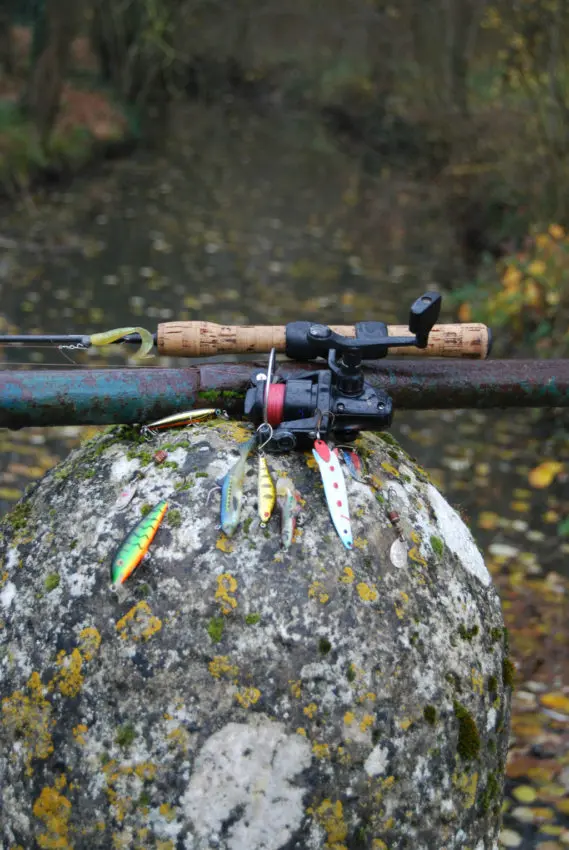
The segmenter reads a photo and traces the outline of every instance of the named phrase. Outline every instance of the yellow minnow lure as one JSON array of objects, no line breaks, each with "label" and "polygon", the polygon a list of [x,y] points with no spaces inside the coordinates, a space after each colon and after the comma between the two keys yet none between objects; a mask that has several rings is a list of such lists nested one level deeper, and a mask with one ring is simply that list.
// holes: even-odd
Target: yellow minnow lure
[{"label": "yellow minnow lure", "polygon": [[108,331],[94,334],[89,337],[91,346],[101,347],[112,343],[132,333],[139,333],[142,343],[140,349],[131,358],[137,360],[148,358],[152,356],[151,352],[154,346],[154,342],[153,335],[146,329],[139,327],[128,327],[124,328],[114,329]]},{"label": "yellow minnow lure", "polygon": [[145,516],[137,524],[129,533],[116,552],[111,567],[111,579],[114,587],[124,583],[138,565],[148,550],[168,508],[167,500],[162,500]]},{"label": "yellow minnow lure", "polygon": [[212,416],[217,416],[227,418],[227,413],[219,409],[205,408],[185,411],[168,416],[142,426],[141,433],[154,435],[157,430],[162,430],[175,427],[183,426],[204,420]]},{"label": "yellow minnow lure", "polygon": [[258,479],[258,514],[261,520],[262,527],[269,521],[275,505],[276,499],[276,492],[274,483],[271,476],[266,458],[264,454],[259,454]]}]

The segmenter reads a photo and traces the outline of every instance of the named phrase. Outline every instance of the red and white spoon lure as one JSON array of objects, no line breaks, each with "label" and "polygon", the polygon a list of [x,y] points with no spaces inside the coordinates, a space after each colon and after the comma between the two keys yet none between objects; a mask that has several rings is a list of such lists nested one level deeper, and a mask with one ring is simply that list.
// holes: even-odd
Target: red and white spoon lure
[{"label": "red and white spoon lure", "polygon": [[353,539],[350,522],[348,500],[345,480],[338,457],[323,440],[318,439],[314,441],[313,454],[319,468],[323,483],[325,495],[332,520],[340,538],[347,549],[353,549]]}]

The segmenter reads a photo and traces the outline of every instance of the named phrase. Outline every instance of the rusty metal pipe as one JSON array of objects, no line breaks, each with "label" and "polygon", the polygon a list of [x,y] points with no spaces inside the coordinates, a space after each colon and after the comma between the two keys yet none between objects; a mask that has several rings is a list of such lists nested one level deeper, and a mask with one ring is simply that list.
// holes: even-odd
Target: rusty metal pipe
[{"label": "rusty metal pipe", "polygon": [[[244,393],[254,369],[267,365],[263,363],[204,364],[173,369],[141,368],[66,370],[0,370],[0,427],[15,429],[31,426],[130,424],[144,422],[188,408],[207,405],[222,406],[235,416],[242,414]],[[395,410],[412,410],[478,408],[569,407],[569,360],[448,361],[420,360],[415,361],[385,360],[366,364],[365,377],[373,386],[386,390],[392,396]],[[278,373],[284,377],[291,377],[316,368],[326,368],[325,364],[304,364],[285,361],[279,363]]]}]

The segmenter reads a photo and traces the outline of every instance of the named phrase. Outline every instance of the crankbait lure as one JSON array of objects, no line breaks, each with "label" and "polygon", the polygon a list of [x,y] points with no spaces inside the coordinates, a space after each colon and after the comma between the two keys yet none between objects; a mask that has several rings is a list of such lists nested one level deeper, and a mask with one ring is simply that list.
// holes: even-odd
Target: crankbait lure
[{"label": "crankbait lure", "polygon": [[313,448],[313,455],[318,465],[323,482],[325,495],[332,520],[341,540],[347,549],[353,549],[353,540],[350,522],[348,501],[345,481],[338,458],[324,440],[316,439]]},{"label": "crankbait lure", "polygon": [[150,353],[154,346],[154,342],[153,335],[146,329],[139,327],[128,327],[124,328],[114,329],[108,331],[94,334],[90,336],[90,345],[97,347],[101,347],[112,343],[132,333],[139,333],[142,343],[140,349],[133,355],[132,359],[137,360],[146,359],[152,356]]},{"label": "crankbait lure", "polygon": [[148,550],[168,508],[167,500],[162,500],[132,529],[118,549],[111,565],[111,579],[114,587],[123,584],[136,568]]},{"label": "crankbait lure", "polygon": [[349,449],[342,449],[342,457],[347,467],[351,477],[358,482],[362,483],[364,479],[364,473],[362,461],[356,451]]},{"label": "crankbait lure", "polygon": [[155,436],[157,431],[175,427],[183,426],[199,422],[207,419],[213,416],[228,418],[227,413],[219,409],[207,408],[202,409],[194,409],[170,415],[142,426],[141,434]]},{"label": "crankbait lure", "polygon": [[268,465],[265,454],[259,454],[258,479],[258,512],[261,522],[261,526],[264,527],[271,517],[275,505],[276,497],[276,492],[275,487]]},{"label": "crankbait lure", "polygon": [[242,445],[239,458],[222,480],[221,509],[221,527],[227,536],[232,536],[239,524],[243,493],[243,488],[247,458],[257,443],[256,435]]},{"label": "crankbait lure", "polygon": [[278,478],[276,489],[277,495],[277,501],[281,514],[281,536],[283,547],[288,550],[292,542],[296,525],[297,516],[300,510],[300,496],[289,479],[283,478]]}]

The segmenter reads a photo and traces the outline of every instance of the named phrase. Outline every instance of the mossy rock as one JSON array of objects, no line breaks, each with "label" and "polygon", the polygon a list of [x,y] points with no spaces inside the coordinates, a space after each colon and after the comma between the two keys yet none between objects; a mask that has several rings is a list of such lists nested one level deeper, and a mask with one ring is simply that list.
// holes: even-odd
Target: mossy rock
[{"label": "mossy rock", "polygon": [[[188,428],[183,435],[162,434],[151,446],[135,442],[130,431],[115,429],[82,446],[65,461],[66,477],[52,469],[2,523],[0,546],[0,785],[2,792],[0,843],[7,847],[130,848],[249,850],[357,848],[491,850],[497,846],[511,692],[501,673],[506,650],[499,600],[481,556],[462,520],[408,458],[393,459],[385,442],[369,434],[358,441],[368,477],[365,484],[347,480],[355,547],[347,552],[331,526],[318,473],[310,453],[268,457],[274,477],[287,473],[304,499],[296,539],[288,552],[280,548],[278,516],[263,530],[256,515],[256,458],[249,459],[241,526],[230,540],[219,531],[219,496],[210,490],[237,459],[236,445],[250,434],[243,426],[225,422]],[[123,596],[110,590],[109,565],[117,546],[141,516],[141,508],[166,498],[177,515],[161,525],[148,556],[125,583]],[[386,514],[394,504],[409,546],[408,566],[395,567],[388,556],[396,534]],[[133,500],[119,511],[116,497],[138,471],[142,474]],[[167,446],[174,469],[148,462],[138,454]],[[96,474],[85,483],[80,469],[94,466]],[[459,637],[466,624],[472,639]],[[433,552],[433,536],[444,544]]]}]

